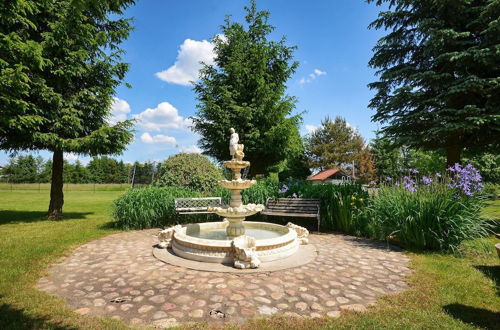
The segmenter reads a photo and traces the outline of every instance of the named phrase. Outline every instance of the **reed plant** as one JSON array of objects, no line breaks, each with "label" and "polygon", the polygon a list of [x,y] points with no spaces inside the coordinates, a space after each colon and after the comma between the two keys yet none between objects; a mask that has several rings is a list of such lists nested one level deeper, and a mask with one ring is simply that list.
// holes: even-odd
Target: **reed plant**
[{"label": "reed plant", "polygon": [[323,230],[334,230],[356,235],[360,235],[364,229],[364,225],[359,222],[357,217],[355,216],[363,206],[368,198],[367,192],[363,190],[361,185],[356,183],[346,183],[338,185],[328,184],[315,184],[305,181],[289,181],[283,185],[279,191],[282,196],[320,199],[321,203],[321,208],[320,212],[321,218],[321,225]]},{"label": "reed plant", "polygon": [[201,194],[190,190],[177,187],[148,187],[139,189],[129,190],[114,201],[113,208],[113,215],[116,226],[122,229],[141,229],[159,227],[175,224],[176,220],[174,206],[174,198],[191,197],[200,197]]},{"label": "reed plant", "polygon": [[466,240],[487,236],[490,232],[490,225],[480,217],[480,211],[483,206],[482,200],[477,196],[469,196],[459,193],[445,184],[436,182],[431,184],[418,186],[415,190],[407,189],[403,186],[387,186],[380,188],[376,198],[372,198],[369,203],[357,216],[362,221],[367,224],[367,235],[382,240],[388,239],[407,248],[446,251],[454,251]]}]

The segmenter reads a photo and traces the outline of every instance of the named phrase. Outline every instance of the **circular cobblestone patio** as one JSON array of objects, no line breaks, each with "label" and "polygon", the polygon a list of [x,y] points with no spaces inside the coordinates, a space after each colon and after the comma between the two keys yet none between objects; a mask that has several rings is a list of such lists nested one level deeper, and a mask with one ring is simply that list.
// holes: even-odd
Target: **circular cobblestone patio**
[{"label": "circular cobblestone patio", "polygon": [[404,279],[409,270],[407,257],[400,252],[388,249],[386,244],[338,234],[310,235],[310,243],[315,245],[319,253],[314,261],[299,267],[280,271],[251,274],[219,273],[193,270],[163,263],[152,256],[152,246],[157,243],[154,236],[159,230],[143,230],[126,232],[110,235],[79,247],[61,262],[50,267],[48,276],[39,280],[38,287],[51,294],[62,297],[80,314],[106,316],[121,319],[131,324],[164,327],[175,325],[184,322],[204,320],[211,323],[230,322],[240,322],[250,317],[277,314],[306,317],[316,317],[323,316],[338,317],[343,309],[362,311],[380,296],[403,290],[408,287]]}]

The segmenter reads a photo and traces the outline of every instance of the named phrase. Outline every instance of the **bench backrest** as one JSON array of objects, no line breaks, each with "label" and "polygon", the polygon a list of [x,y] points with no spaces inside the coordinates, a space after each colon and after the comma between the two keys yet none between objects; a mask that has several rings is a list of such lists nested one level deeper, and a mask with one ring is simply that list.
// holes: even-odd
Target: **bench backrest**
[{"label": "bench backrest", "polygon": [[211,206],[211,207],[222,206],[222,197],[208,197],[204,198],[174,198],[174,205],[176,212],[181,213],[194,213],[207,212],[208,207]]},{"label": "bench backrest", "polygon": [[266,202],[266,211],[281,213],[292,213],[296,214],[300,213],[307,214],[315,214],[319,215],[320,205],[320,199],[291,198],[268,198]]}]

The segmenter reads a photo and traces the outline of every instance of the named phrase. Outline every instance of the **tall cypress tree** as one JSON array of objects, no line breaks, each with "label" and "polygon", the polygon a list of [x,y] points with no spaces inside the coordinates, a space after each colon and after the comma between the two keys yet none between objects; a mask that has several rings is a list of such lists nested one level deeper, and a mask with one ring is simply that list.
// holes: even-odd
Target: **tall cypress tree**
[{"label": "tall cypress tree", "polygon": [[394,138],[398,144],[429,149],[446,148],[448,165],[458,162],[464,148],[482,146],[492,144],[500,146],[500,0],[459,0],[445,1],[423,0],[367,0],[378,5],[389,3],[389,10],[381,12],[370,28],[387,29],[387,35],[379,39],[369,66],[378,69],[380,80],[369,85],[376,93],[369,106],[377,111],[372,119],[387,125],[381,130],[389,137]]},{"label": "tall cypress tree", "polygon": [[252,162],[250,175],[267,173],[271,167],[297,156],[303,149],[298,128],[301,119],[301,115],[292,115],[296,101],[294,97],[286,95],[286,82],[296,70],[298,63],[293,61],[294,47],[287,46],[284,36],[280,41],[268,41],[268,36],[275,28],[268,23],[269,11],[257,11],[255,1],[251,1],[251,5],[244,8],[247,12],[245,19],[246,25],[230,21],[229,15],[221,27],[223,35],[214,37],[215,65],[205,65],[200,74],[200,80],[194,87],[199,102],[197,114],[193,119],[195,132],[201,135],[200,145],[204,153],[221,161],[229,159],[228,141],[231,127],[236,129],[245,148],[246,159]]},{"label": "tall cypress tree", "polygon": [[48,150],[53,152],[51,188],[48,216],[55,219],[62,217],[63,197],[63,152],[92,155],[121,152],[133,137],[129,129],[132,123],[127,121],[111,126],[107,124],[113,95],[128,69],[128,64],[120,62],[122,51],[119,47],[120,42],[127,37],[131,29],[130,20],[120,17],[124,8],[134,3],[134,0],[64,0],[54,1],[44,0],[36,1],[15,0],[0,2],[0,149],[12,151],[23,150]]}]

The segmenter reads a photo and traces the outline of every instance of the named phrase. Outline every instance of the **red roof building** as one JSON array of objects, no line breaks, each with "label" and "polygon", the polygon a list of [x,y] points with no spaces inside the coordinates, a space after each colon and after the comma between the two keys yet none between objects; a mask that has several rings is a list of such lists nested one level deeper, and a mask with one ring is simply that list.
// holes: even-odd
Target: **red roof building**
[{"label": "red roof building", "polygon": [[339,168],[336,168],[332,169],[328,169],[320,172],[306,179],[309,181],[311,181],[315,183],[324,183],[339,184],[347,181],[351,181],[351,176],[349,175],[343,170]]}]

